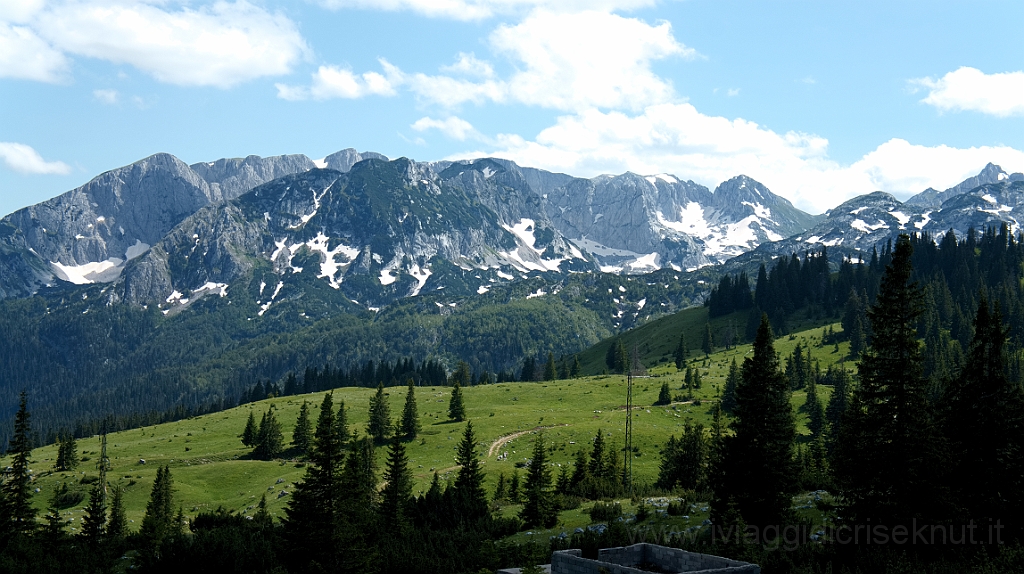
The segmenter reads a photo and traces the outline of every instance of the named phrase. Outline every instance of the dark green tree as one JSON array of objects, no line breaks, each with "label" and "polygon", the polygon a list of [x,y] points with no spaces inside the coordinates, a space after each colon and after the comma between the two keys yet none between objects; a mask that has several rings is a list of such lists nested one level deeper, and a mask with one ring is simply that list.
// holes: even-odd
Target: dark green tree
[{"label": "dark green tree", "polygon": [[685,489],[697,489],[703,486],[706,480],[709,448],[709,441],[705,433],[704,427],[699,423],[694,424],[688,419],[684,425],[683,433],[678,442],[673,434],[669,440],[662,452],[662,459],[657,482],[658,487],[670,490],[678,485]]},{"label": "dark green tree", "polygon": [[813,377],[810,377],[806,384],[806,397],[805,402],[802,408],[808,416],[808,428],[811,432],[813,437],[821,436],[825,427],[825,417],[824,408],[817,394],[817,387]]},{"label": "dark green tree", "polygon": [[462,438],[456,452],[456,464],[460,467],[453,486],[453,492],[460,517],[468,523],[476,521],[486,517],[488,513],[486,494],[483,486],[484,476],[477,450],[476,439],[471,420],[468,421]]},{"label": "dark green tree", "polygon": [[408,440],[412,440],[417,437],[420,429],[420,425],[413,381],[411,378],[408,382],[408,388],[400,424],[400,433],[403,439]]},{"label": "dark green tree", "polygon": [[106,511],[106,506],[104,498],[103,486],[96,482],[90,492],[90,499],[85,509],[85,514],[82,520],[82,527],[80,535],[92,544],[96,544],[104,537],[107,520]]},{"label": "dark green tree", "polygon": [[55,469],[59,471],[70,471],[76,468],[79,462],[77,442],[72,434],[67,431],[63,431],[57,435],[58,454],[55,463]]},{"label": "dark green tree", "polygon": [[286,507],[283,523],[285,536],[297,564],[309,567],[329,568],[340,563],[336,544],[351,539],[351,531],[341,518],[341,478],[344,456],[335,417],[332,395],[328,392],[322,400],[304,477],[295,487]]},{"label": "dark green tree", "polygon": [[732,359],[729,370],[722,393],[721,400],[721,404],[722,410],[729,413],[733,412],[736,407],[736,389],[740,382],[741,378],[741,373],[735,358]]},{"label": "dark green tree", "polygon": [[459,383],[456,382],[452,388],[449,405],[448,414],[448,419],[458,422],[465,420],[466,414],[461,387]]},{"label": "dark green tree", "polygon": [[389,448],[388,459],[383,477],[385,485],[381,492],[380,513],[380,518],[383,525],[390,533],[398,533],[410,525],[410,509],[412,501],[412,476],[408,466],[408,459],[403,441],[396,440],[391,442]]},{"label": "dark green tree", "polygon": [[0,540],[11,533],[28,533],[35,530],[37,510],[31,504],[32,493],[29,466],[29,458],[32,451],[30,417],[27,407],[27,392],[22,391],[20,395],[19,408],[15,416],[14,433],[8,444],[7,455],[11,457],[10,468],[7,472],[5,481],[0,488],[0,527]]},{"label": "dark green tree", "polygon": [[301,406],[294,430],[292,436],[292,443],[300,452],[304,454],[308,453],[313,437],[313,432],[312,423],[309,414],[309,407],[308,402],[304,400]]},{"label": "dark green tree", "polygon": [[582,368],[579,359],[579,355],[574,355],[573,359],[573,363],[570,372],[570,376],[574,379],[579,377],[582,372]]},{"label": "dark green tree", "polygon": [[682,370],[685,364],[688,353],[685,336],[681,331],[678,342],[674,352],[674,359],[677,370]]},{"label": "dark green tree", "polygon": [[557,369],[553,353],[549,351],[548,355],[544,370],[544,381],[553,381],[557,379]]},{"label": "dark green tree", "polygon": [[256,443],[252,454],[254,458],[261,460],[270,460],[278,456],[283,449],[283,435],[280,424],[275,417],[273,405],[264,414],[261,420],[257,433]]},{"label": "dark green tree", "polygon": [[389,404],[384,392],[383,385],[379,383],[375,394],[370,400],[369,407],[369,418],[367,426],[367,432],[375,442],[381,443],[387,439],[390,435],[392,430],[392,424]]},{"label": "dark green tree", "polygon": [[[69,522],[63,517],[61,507],[62,489],[56,486],[48,501],[47,509],[47,513],[44,518],[46,522],[44,529],[45,538],[54,546],[58,546],[62,542],[66,541],[68,534],[65,529]],[[5,544],[8,539],[4,538]]]},{"label": "dark green tree", "polygon": [[456,368],[449,379],[449,385],[453,386],[457,384],[463,387],[470,386],[472,375],[469,365],[464,361],[459,361],[456,366]]},{"label": "dark green tree", "polygon": [[123,499],[123,488],[116,486],[113,489],[109,518],[106,527],[106,533],[109,540],[115,542],[123,540],[128,535],[128,526]]},{"label": "dark green tree", "polygon": [[1019,516],[1024,500],[1024,463],[1020,454],[1024,451],[1024,396],[1020,385],[1012,383],[1007,375],[1007,358],[1005,348],[1008,331],[1003,325],[998,305],[991,311],[986,296],[981,294],[974,324],[974,337],[969,347],[964,367],[961,374],[948,382],[941,402],[942,424],[950,445],[951,457],[950,482],[962,519],[972,519],[979,523],[1000,520],[1018,535],[1022,521]]},{"label": "dark green tree", "polygon": [[151,493],[150,499],[147,504],[140,530],[140,534],[146,542],[147,547],[155,556],[159,556],[160,547],[168,537],[175,534],[173,508],[173,492],[172,479],[169,466],[158,467]]},{"label": "dark green tree", "polygon": [[711,327],[710,322],[706,322],[705,328],[702,339],[702,350],[707,358],[714,350],[714,340]]},{"label": "dark green tree", "polygon": [[939,519],[948,515],[947,498],[941,488],[943,446],[928,405],[926,380],[923,374],[923,360],[917,333],[917,321],[922,311],[921,292],[912,278],[912,246],[907,236],[901,235],[882,277],[875,303],[868,312],[872,336],[858,363],[860,383],[844,419],[834,464],[842,496],[847,503],[842,515],[849,520],[879,520],[887,524],[909,524],[912,519]]},{"label": "dark green tree", "polygon": [[241,441],[243,445],[251,448],[256,446],[257,442],[257,438],[258,428],[255,420],[253,411],[250,408],[250,410],[246,425],[241,436]]},{"label": "dark green tree", "polygon": [[753,525],[784,525],[790,514],[791,498],[796,489],[796,468],[794,464],[795,419],[789,402],[790,394],[789,383],[780,368],[779,359],[773,345],[773,336],[767,315],[763,315],[752,350],[753,355],[744,360],[741,381],[736,390],[737,405],[731,426],[735,434],[724,439],[720,475],[716,480],[713,515],[721,517],[726,513],[729,500],[733,500],[746,523]]},{"label": "dark green tree", "polygon": [[654,404],[657,405],[669,405],[672,400],[671,393],[667,382],[663,382],[661,388],[659,392],[659,396],[657,400]]},{"label": "dark green tree", "polygon": [[524,505],[519,515],[526,527],[552,527],[557,519],[557,512],[552,502],[550,489],[551,481],[551,471],[547,464],[547,452],[544,442],[542,433],[540,433],[535,440],[533,452],[524,486]]},{"label": "dark green tree", "polygon": [[344,400],[339,400],[338,403],[337,413],[333,418],[333,424],[337,440],[342,446],[343,450],[351,438],[351,434],[348,427],[347,420],[347,413]]}]

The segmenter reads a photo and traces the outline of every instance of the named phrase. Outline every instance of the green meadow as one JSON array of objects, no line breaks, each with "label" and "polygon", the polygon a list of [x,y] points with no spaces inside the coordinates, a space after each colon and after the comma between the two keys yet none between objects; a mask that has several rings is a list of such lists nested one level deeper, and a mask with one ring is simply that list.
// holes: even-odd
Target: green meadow
[{"label": "green meadow", "polygon": [[[258,422],[265,410],[274,408],[288,445],[301,403],[308,400],[315,423],[323,393],[275,398],[181,421],[108,434],[109,482],[124,487],[127,516],[134,530],[140,524],[158,466],[169,465],[173,479],[175,503],[188,516],[219,507],[250,514],[265,493],[271,514],[281,517],[293,486],[305,473],[301,458],[288,451],[275,461],[250,460],[239,438],[251,411]],[[594,435],[602,431],[614,449],[624,446],[626,379],[620,375],[600,375],[569,380],[472,386],[463,390],[468,418],[474,426],[489,490],[493,491],[499,472],[511,477],[517,462],[528,460],[537,433],[542,433],[554,465],[569,465],[581,448],[589,452]],[[657,478],[661,449],[670,435],[679,435],[687,419],[710,425],[715,400],[733,359],[741,364],[751,345],[740,345],[705,357],[691,346],[690,364],[703,373],[703,387],[693,393],[693,400],[681,400],[667,406],[654,406],[662,384],[667,382],[674,396],[684,396],[683,375],[669,362],[652,361],[648,376],[634,379],[634,483],[651,485]],[[425,491],[435,471],[445,478],[455,478],[455,449],[467,424],[447,421],[450,387],[416,387],[415,392],[422,429],[418,438],[407,445],[410,467],[416,479],[415,492]],[[74,472],[54,472],[55,444],[34,449],[32,456],[34,503],[43,515],[52,492],[62,484],[87,496],[64,511],[77,529],[91,484],[97,479],[100,442],[96,436],[77,440],[82,461]],[[808,346],[822,369],[846,356],[847,347],[819,346],[820,326],[776,339],[776,349],[784,360],[797,344]],[[364,434],[372,388],[340,388],[333,391],[335,404],[344,400],[350,430]],[[407,387],[386,388],[392,419],[400,417]],[[584,507],[563,513],[561,529],[590,523]],[[791,395],[800,434],[807,437],[806,415],[798,411],[806,395],[800,390]],[[383,469],[387,446],[377,448],[378,468]],[[832,389],[819,386],[820,400],[827,401]],[[512,504],[502,512],[513,513],[519,508]]]}]

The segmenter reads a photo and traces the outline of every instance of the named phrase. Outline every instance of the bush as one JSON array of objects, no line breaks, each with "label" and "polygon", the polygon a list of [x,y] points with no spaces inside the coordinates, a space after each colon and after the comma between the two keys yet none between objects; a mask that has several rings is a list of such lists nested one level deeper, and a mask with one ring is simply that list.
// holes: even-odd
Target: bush
[{"label": "bush", "polygon": [[641,522],[646,521],[650,516],[650,508],[645,502],[641,502],[637,508],[636,515],[636,521]]},{"label": "bush", "polygon": [[688,510],[689,504],[686,500],[681,500],[677,501],[668,503],[667,514],[671,516],[679,516],[686,515]]},{"label": "bush", "polygon": [[611,502],[607,503],[598,501],[592,507],[589,511],[590,516],[593,521],[611,521],[622,516],[622,508],[620,503],[616,502]]},{"label": "bush", "polygon": [[553,497],[553,502],[558,511],[570,510],[574,510],[580,507],[582,503],[582,499],[580,497],[561,493],[556,493]]}]

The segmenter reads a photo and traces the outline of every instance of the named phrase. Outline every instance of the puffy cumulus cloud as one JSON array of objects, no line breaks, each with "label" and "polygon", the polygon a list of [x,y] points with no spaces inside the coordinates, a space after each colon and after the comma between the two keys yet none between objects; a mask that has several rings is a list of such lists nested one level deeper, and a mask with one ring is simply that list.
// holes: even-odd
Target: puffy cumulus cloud
[{"label": "puffy cumulus cloud", "polygon": [[[455,63],[441,68],[442,74],[407,73],[382,61],[390,87],[404,86],[424,102],[449,108],[468,103],[518,103],[546,108],[571,111],[592,108],[639,110],[646,106],[677,99],[671,83],[657,76],[650,67],[653,61],[673,56],[694,57],[696,52],[677,41],[668,22],[651,25],[641,20],[592,11],[571,14],[548,11],[535,11],[519,24],[498,26],[488,37],[494,52],[510,59],[517,70],[506,79],[496,78],[491,63],[461,52]],[[316,92],[318,79],[315,75],[311,88],[279,87],[279,96],[286,99],[304,99],[303,94]],[[324,97],[358,97],[376,92],[367,89],[336,92],[324,91]],[[349,80],[356,75],[348,71]]]},{"label": "puffy cumulus cloud", "polygon": [[[23,79],[52,83],[59,83],[67,80],[68,73],[68,62],[63,54],[37,35],[31,28],[0,21],[0,77]],[[5,7],[0,6],[0,11]]]},{"label": "puffy cumulus cloud", "polygon": [[576,12],[587,10],[613,11],[638,9],[656,4],[657,0],[318,0],[319,4],[330,9],[357,8],[390,11],[410,11],[431,17],[445,18],[466,21],[480,20],[496,16],[520,13],[539,8],[569,12]]},{"label": "puffy cumulus cloud", "polygon": [[29,145],[11,142],[0,142],[0,158],[8,168],[21,173],[30,174],[66,174],[70,172],[70,167],[62,161],[46,161]]},{"label": "puffy cumulus cloud", "polygon": [[[163,82],[180,85],[228,88],[251,79],[291,72],[291,66],[310,52],[294,23],[280,13],[272,13],[242,0],[232,2],[220,1],[194,8],[187,6],[169,10],[167,3],[157,0],[151,2],[80,0],[67,0],[44,5],[36,0],[14,14],[25,25],[21,28],[0,23],[0,74],[54,82],[66,68],[65,55],[71,54],[131,65]],[[20,53],[37,55],[34,59],[17,57]],[[12,0],[1,0],[4,8]]]},{"label": "puffy cumulus cloud", "polygon": [[399,71],[384,60],[380,60],[386,73],[368,72],[359,75],[349,69],[332,66],[320,66],[312,78],[310,87],[275,84],[280,98],[293,101],[312,99],[323,100],[336,98],[355,99],[370,95],[392,96],[396,93],[395,87],[402,82],[402,75]]},{"label": "puffy cumulus cloud", "polygon": [[886,142],[851,165],[841,165],[827,157],[828,142],[823,137],[795,132],[778,133],[750,121],[704,115],[688,104],[658,104],[635,115],[591,109],[562,117],[531,140],[512,134],[499,135],[490,149],[458,154],[459,158],[489,156],[505,157],[526,165],[587,177],[608,173],[634,172],[639,174],[668,173],[712,187],[739,174],[749,175],[810,213],[819,213],[855,196],[880,189],[904,197],[931,187],[945,189],[978,172],[991,160],[1010,170],[1024,170],[1024,152],[1004,147],[959,148],[918,146],[896,139]]},{"label": "puffy cumulus cloud", "polygon": [[942,110],[971,110],[999,117],[1018,116],[1024,115],[1024,71],[990,74],[986,74],[976,68],[962,67],[937,79],[923,78],[911,80],[911,85],[922,86],[929,90],[928,96],[920,101]]},{"label": "puffy cumulus cloud", "polygon": [[450,138],[462,141],[470,137],[479,139],[480,135],[471,124],[467,121],[455,116],[451,116],[442,120],[432,118],[428,116],[419,119],[410,126],[414,130],[422,132],[432,129],[436,129]]},{"label": "puffy cumulus cloud", "polygon": [[491,46],[518,63],[519,70],[507,81],[511,98],[522,103],[563,110],[574,110],[592,107],[636,110],[650,104],[667,101],[675,97],[671,84],[653,73],[650,66],[653,61],[673,56],[694,57],[696,52],[678,42],[673,36],[670,22],[662,22],[653,26],[641,20],[598,11],[565,13],[542,10],[534,12],[519,24],[499,26],[490,36]]}]

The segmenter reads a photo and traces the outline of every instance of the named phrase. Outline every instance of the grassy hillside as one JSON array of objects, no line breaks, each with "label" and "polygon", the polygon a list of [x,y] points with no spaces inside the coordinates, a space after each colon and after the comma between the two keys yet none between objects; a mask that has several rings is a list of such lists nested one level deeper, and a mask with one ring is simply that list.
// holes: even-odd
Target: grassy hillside
[{"label": "grassy hillside", "polygon": [[[271,513],[280,517],[293,485],[305,473],[301,462],[289,457],[270,462],[249,460],[239,437],[251,410],[258,420],[266,409],[274,407],[288,443],[301,405],[305,399],[313,408],[311,416],[315,422],[322,395],[303,395],[267,400],[191,419],[108,435],[109,481],[126,487],[126,504],[132,529],[140,524],[158,465],[169,464],[174,482],[176,503],[189,515],[221,506],[240,512],[249,512],[265,492]],[[489,490],[500,473],[512,474],[515,462],[527,459],[537,431],[542,429],[548,445],[553,445],[552,462],[567,465],[581,447],[588,450],[599,428],[618,449],[624,444],[625,382],[623,376],[594,376],[579,379],[546,383],[505,383],[464,389],[465,404],[479,439]],[[673,365],[661,364],[650,369],[651,376],[635,381],[634,443],[639,449],[633,464],[636,483],[653,483],[657,476],[660,449],[670,435],[679,433],[687,418],[709,424],[716,388],[723,384],[732,359],[741,360],[751,349],[745,344],[692,362],[705,373],[703,388],[695,394],[698,402],[653,407],[663,381],[668,383],[674,394],[681,394],[682,376]],[[415,493],[425,489],[435,470],[451,477],[456,470],[453,453],[466,425],[446,421],[450,390],[444,387],[417,387],[416,396],[423,429],[419,439],[408,445],[409,464],[416,477]],[[60,473],[52,471],[57,449],[52,445],[33,450],[35,505],[43,511],[52,490],[62,484],[86,494],[97,474],[94,466],[99,457],[99,439],[94,437],[78,441],[83,460],[76,472]],[[344,388],[334,391],[335,403],[344,400],[351,429],[364,432],[372,389]],[[781,338],[775,346],[784,357],[797,344],[809,344],[824,367],[845,355],[845,347],[836,354],[831,346],[817,347],[820,328]],[[403,386],[388,389],[392,418],[399,417],[407,390]],[[85,500],[67,510],[78,526]],[[804,403],[805,393],[795,392],[792,399],[795,410]],[[799,415],[800,432],[807,435],[805,415]],[[376,451],[382,469],[386,446]],[[508,452],[507,460],[498,460],[498,455]],[[830,389],[820,390],[827,401]]]}]

